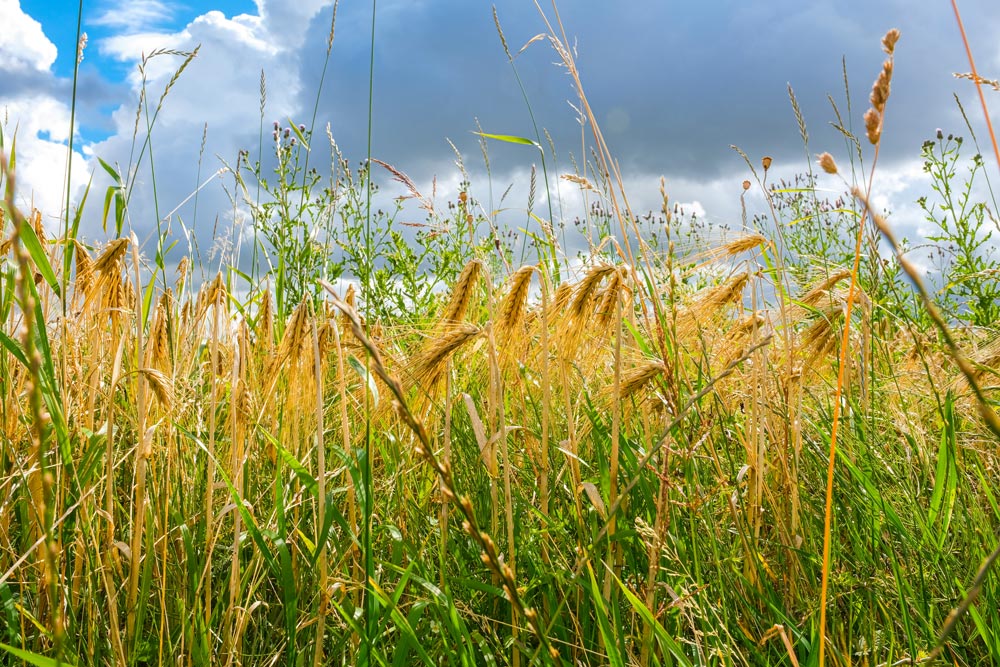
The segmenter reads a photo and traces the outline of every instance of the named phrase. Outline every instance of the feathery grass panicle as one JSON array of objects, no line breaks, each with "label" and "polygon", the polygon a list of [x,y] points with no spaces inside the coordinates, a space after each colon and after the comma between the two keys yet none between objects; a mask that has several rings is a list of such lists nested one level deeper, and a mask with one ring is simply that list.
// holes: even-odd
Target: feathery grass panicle
[{"label": "feathery grass panicle", "polygon": [[583,190],[599,193],[598,189],[586,177],[575,174],[568,173],[561,175],[562,179],[579,186]]},{"label": "feathery grass panicle", "polygon": [[895,28],[891,28],[882,38],[882,45],[884,52],[891,57],[894,53],[895,46],[899,39],[901,34],[899,30]]},{"label": "feathery grass panicle", "polygon": [[880,141],[886,104],[890,95],[893,66],[893,58],[895,45],[899,39],[900,33],[897,29],[890,29],[883,38],[882,42],[883,48],[888,57],[884,62],[881,70],[873,85],[870,97],[871,108],[863,115],[867,138],[871,144],[878,145]]},{"label": "feathery grass panicle", "polygon": [[835,161],[832,155],[828,152],[824,152],[819,156],[817,161],[819,165],[825,173],[833,175],[838,174],[838,169]]},{"label": "feathery grass panicle", "polygon": [[387,170],[392,175],[394,179],[405,187],[409,194],[400,198],[403,199],[414,199],[419,203],[419,207],[432,216],[437,215],[432,200],[425,197],[420,193],[415,184],[406,174],[389,164],[376,158],[371,158],[371,161]]}]

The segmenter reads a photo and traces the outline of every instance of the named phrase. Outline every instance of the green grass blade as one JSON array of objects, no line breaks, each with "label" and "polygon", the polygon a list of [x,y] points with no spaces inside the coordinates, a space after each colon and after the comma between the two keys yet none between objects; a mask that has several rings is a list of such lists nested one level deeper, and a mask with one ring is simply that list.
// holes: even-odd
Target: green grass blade
[{"label": "green grass blade", "polygon": [[532,146],[541,151],[541,147],[536,141],[523,137],[510,135],[486,133],[480,132],[473,132],[473,134],[486,138],[507,143]]},{"label": "green grass blade", "polygon": [[0,643],[0,648],[6,651],[22,661],[37,667],[54,667],[67,666],[72,667],[74,663],[64,659],[58,661],[39,654],[13,647],[6,644]]},{"label": "green grass blade", "polygon": [[31,258],[38,272],[57,296],[61,296],[61,291],[56,276],[46,253],[32,226],[25,223],[20,231],[20,237]]}]

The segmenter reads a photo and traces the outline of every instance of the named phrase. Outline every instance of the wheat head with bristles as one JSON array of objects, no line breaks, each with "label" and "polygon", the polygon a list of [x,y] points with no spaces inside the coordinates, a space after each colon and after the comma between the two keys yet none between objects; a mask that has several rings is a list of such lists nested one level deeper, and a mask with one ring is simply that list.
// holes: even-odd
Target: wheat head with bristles
[{"label": "wheat head with bristles", "polygon": [[626,267],[619,267],[612,274],[606,285],[598,294],[598,302],[594,312],[594,330],[602,334],[610,334],[615,324],[615,320],[618,315],[618,306],[621,301],[628,298],[628,286],[626,282],[627,271]]},{"label": "wheat head with bristles", "polygon": [[817,363],[837,350],[838,344],[839,325],[843,319],[843,302],[839,300],[832,305],[823,310],[815,317],[813,321],[802,333],[800,339],[800,348],[806,356],[806,367],[814,367]]},{"label": "wheat head with bristles", "polygon": [[93,270],[99,277],[88,286],[84,301],[83,309],[87,310],[96,302],[102,315],[106,315],[110,318],[115,329],[120,321],[121,313],[130,307],[129,293],[130,293],[128,278],[123,275],[125,266],[125,256],[129,243],[128,238],[120,238],[109,243],[93,263]]},{"label": "wheat head with bristles", "polygon": [[708,264],[728,258],[736,257],[755,248],[767,245],[769,241],[765,236],[757,232],[753,232],[741,235],[729,242],[721,245],[714,245],[704,250],[696,252],[690,256],[691,266],[690,271],[702,268]]},{"label": "wheat head with bristles", "polygon": [[592,330],[591,316],[595,305],[595,296],[602,280],[617,269],[611,264],[597,264],[589,269],[582,280],[573,288],[571,293],[561,293],[557,290],[556,301],[558,306],[565,302],[564,310],[557,311],[555,319],[556,336],[560,355],[567,360],[574,359],[587,332]]},{"label": "wheat head with bristles", "polygon": [[474,259],[467,263],[456,282],[449,300],[439,320],[439,326],[446,327],[453,323],[460,322],[465,319],[471,299],[484,268],[483,262]]},{"label": "wheat head with bristles", "polygon": [[455,324],[445,330],[436,332],[425,344],[420,351],[409,361],[407,376],[409,386],[420,386],[427,395],[433,396],[442,377],[444,362],[451,354],[478,336],[482,330],[476,325],[464,322]]},{"label": "wheat head with bristles", "polygon": [[848,269],[840,269],[827,276],[821,278],[815,283],[800,297],[799,301],[804,305],[810,307],[816,306],[825,297],[829,297],[831,288],[841,281],[850,277],[851,273]]},{"label": "wheat head with bristles", "polygon": [[533,266],[524,266],[514,273],[510,281],[510,286],[500,305],[494,328],[496,340],[504,363],[517,359],[524,347],[517,343],[522,340],[522,332],[526,326],[527,314],[527,303],[532,277],[537,269]]},{"label": "wheat head with bristles", "polygon": [[76,262],[76,274],[74,280],[74,304],[80,304],[81,301],[85,302],[95,279],[94,262],[87,249],[83,244],[74,239],[74,251]]},{"label": "wheat head with bristles", "polygon": [[743,292],[750,279],[750,274],[746,270],[733,275],[726,281],[716,286],[704,289],[695,295],[693,302],[678,313],[676,329],[678,337],[684,339],[695,337],[701,328],[706,326],[710,322],[726,307],[740,302],[743,296]]},{"label": "wheat head with bristles", "polygon": [[170,357],[168,334],[168,319],[169,305],[172,301],[172,291],[168,288],[157,301],[152,320],[147,348],[147,365],[165,371],[169,371],[171,362]]},{"label": "wheat head with bristles", "polygon": [[272,353],[274,344],[274,306],[270,288],[268,288],[260,295],[260,303],[256,326],[256,345],[258,355],[268,356]]}]

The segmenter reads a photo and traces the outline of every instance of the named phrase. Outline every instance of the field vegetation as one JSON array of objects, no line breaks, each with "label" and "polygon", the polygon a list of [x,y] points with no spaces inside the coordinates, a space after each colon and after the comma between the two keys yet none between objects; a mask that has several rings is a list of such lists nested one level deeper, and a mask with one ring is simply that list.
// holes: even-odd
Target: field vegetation
[{"label": "field vegetation", "polygon": [[[1000,589],[991,568],[1000,520],[996,390],[999,356],[995,202],[976,199],[987,174],[971,126],[959,136],[942,132],[919,147],[934,187],[921,202],[935,231],[929,245],[910,249],[868,204],[882,132],[891,130],[890,89],[898,31],[886,33],[884,58],[859,132],[833,107],[847,147],[789,184],[770,180],[771,158],[748,157],[744,191],[763,194],[764,211],[745,210],[742,229],[718,230],[676,210],[664,189],[662,210],[645,215],[630,210],[621,175],[602,139],[558,22],[546,36],[578,88],[591,157],[570,175],[555,174],[548,141],[482,133],[485,164],[492,141],[518,142],[550,159],[531,179],[526,228],[514,233],[496,222],[467,176],[454,200],[439,209],[395,166],[371,158],[353,167],[321,127],[265,125],[266,82],[261,83],[261,144],[229,166],[234,205],[252,217],[255,235],[216,271],[162,230],[154,244],[139,248],[127,212],[135,166],[111,172],[116,184],[75,204],[57,233],[15,206],[16,138],[6,136],[0,280],[0,662],[40,665],[812,665],[997,664],[1000,660]],[[560,221],[534,205],[537,188],[553,194],[556,177],[579,189],[589,205],[570,230],[586,240],[583,257],[568,257]],[[82,211],[102,204],[108,238],[94,242],[77,237]],[[378,179],[402,183],[409,199],[378,211]],[[815,189],[819,171],[840,177],[844,195],[828,200]],[[402,206],[421,206],[427,221],[414,230],[396,221]],[[928,288],[911,260],[930,252],[937,277]],[[151,57],[179,58],[178,78],[196,55],[164,51]],[[806,124],[790,96],[808,151]]]}]

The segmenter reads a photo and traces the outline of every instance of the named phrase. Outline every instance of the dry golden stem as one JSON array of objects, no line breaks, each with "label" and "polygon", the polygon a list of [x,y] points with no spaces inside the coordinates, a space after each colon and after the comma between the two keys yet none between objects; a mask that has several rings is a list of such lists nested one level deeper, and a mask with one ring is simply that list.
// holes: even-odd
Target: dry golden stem
[{"label": "dry golden stem", "polygon": [[[131,645],[136,639],[135,619],[137,610],[138,580],[141,569],[142,539],[145,527],[146,484],[147,464],[151,451],[154,426],[147,429],[147,408],[146,383],[144,374],[138,373],[136,377],[136,434],[139,439],[135,449],[134,511],[132,521],[131,557],[128,586],[126,629],[127,640]],[[142,316],[142,301],[136,298],[134,315],[136,336],[135,345],[135,362],[138,367],[145,357]],[[140,268],[137,239],[133,232],[131,240],[133,267],[137,286],[141,284]]]},{"label": "dry golden stem", "polygon": [[[326,493],[326,469],[324,431],[324,421],[323,378],[320,347],[316,316],[312,318],[312,336],[316,393],[315,397],[317,469],[316,477],[317,483],[317,513],[315,525],[322,527],[326,525],[326,509],[325,505]],[[313,663],[314,667],[320,667],[323,663],[323,642],[328,602],[328,565],[326,545],[327,541],[325,537],[315,546],[319,551],[317,566],[318,570],[318,583],[320,594],[320,600],[316,623]]]}]

